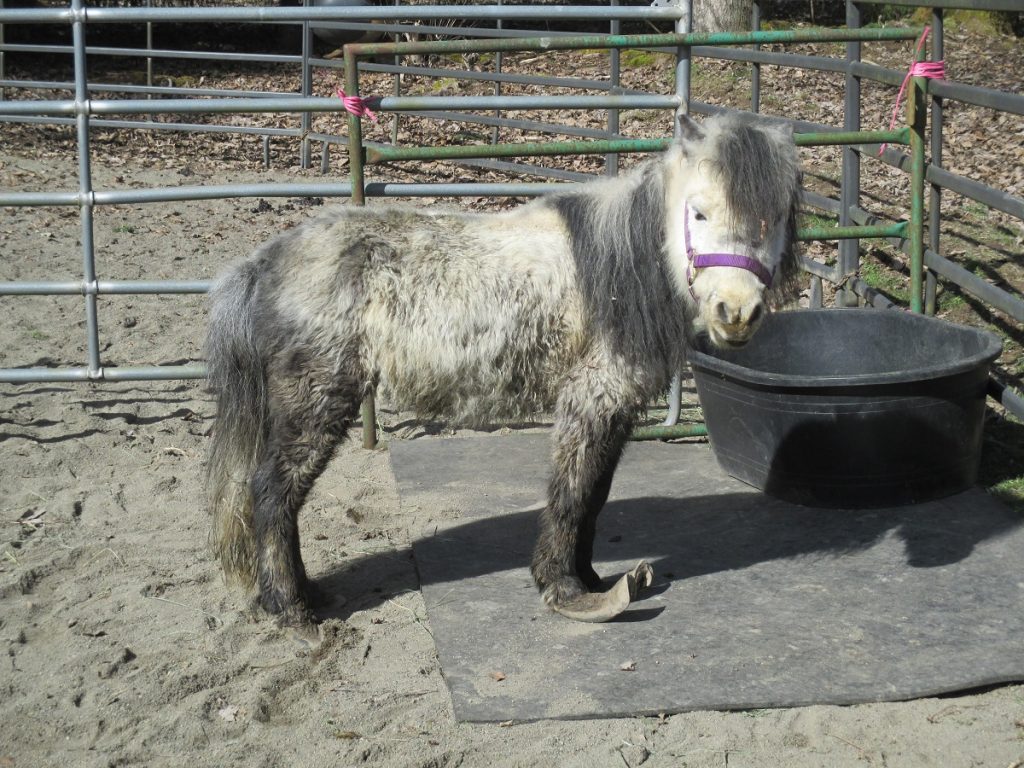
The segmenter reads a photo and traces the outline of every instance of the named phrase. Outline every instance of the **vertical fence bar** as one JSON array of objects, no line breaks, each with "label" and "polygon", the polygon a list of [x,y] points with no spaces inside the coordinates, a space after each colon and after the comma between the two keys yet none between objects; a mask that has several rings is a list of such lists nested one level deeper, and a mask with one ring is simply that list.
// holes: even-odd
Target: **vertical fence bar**
[{"label": "vertical fence bar", "polygon": [[[689,45],[680,45],[676,50],[675,85],[675,95],[681,99],[680,105],[677,110],[677,115],[689,115],[690,105],[691,49]],[[676,34],[688,34],[692,32],[692,20],[693,0],[675,0],[683,11],[674,24]],[[682,132],[677,122],[674,128],[674,135],[678,137]]]},{"label": "vertical fence bar", "polygon": [[[617,93],[621,83],[621,53],[618,48],[609,49],[609,54],[611,93]],[[607,111],[607,122],[608,138],[614,138],[618,135],[620,128],[620,110],[612,108]],[[619,169],[619,154],[612,153],[605,156],[605,174],[611,176],[617,176]],[[621,22],[617,19],[610,21],[610,35],[618,35],[621,31]],[[613,8],[619,6],[619,0],[611,0],[610,4]]]},{"label": "vertical fence bar", "polygon": [[[761,65],[755,61],[751,66],[751,104],[750,108],[753,113],[759,113],[760,107],[761,83]],[[756,32],[760,31],[761,25],[761,6],[759,0],[755,0],[752,4],[752,19],[751,23],[752,31]],[[760,44],[755,44],[751,47],[755,50],[760,50]]]},{"label": "vertical fence bar", "polygon": [[[927,114],[925,105],[926,99],[927,79],[923,77],[912,77],[907,106],[907,122],[911,129],[910,138],[911,170],[911,197],[910,228],[909,232],[911,283],[910,310],[917,313],[923,312],[924,245],[924,193],[926,168],[925,139]],[[923,49],[915,52],[915,61],[923,60],[924,54]]]},{"label": "vertical fence bar", "polygon": [[93,202],[91,175],[89,132],[89,95],[87,77],[86,54],[85,11],[84,0],[72,0],[71,7],[73,12],[72,33],[75,90],[76,132],[78,151],[81,241],[86,322],[88,375],[90,379],[102,378],[99,351],[97,299],[97,281],[95,265]]},{"label": "vertical fence bar", "polygon": [[812,275],[810,281],[809,304],[809,309],[821,309],[823,306],[823,287],[822,278],[816,275]]},{"label": "vertical fence bar", "polygon": [[[347,115],[349,132],[348,139],[348,149],[351,192],[351,202],[357,205],[365,205],[365,197],[364,161],[362,143],[362,128],[359,116],[351,113]],[[348,96],[359,96],[359,86],[357,57],[352,53],[350,45],[345,45],[344,50],[344,63],[345,91]]]},{"label": "vertical fence bar", "polygon": [[[677,46],[676,53],[675,82],[675,94],[680,100],[673,129],[675,138],[681,136],[681,127],[678,120],[681,115],[690,115],[690,101],[691,49],[689,45]],[[672,426],[678,423],[681,407],[681,372],[677,371],[673,377],[668,396],[668,412],[664,425]],[[674,24],[675,33],[688,34],[692,32],[693,10],[693,0],[675,0],[683,11]]]},{"label": "vertical fence bar", "polygon": [[[365,205],[365,185],[361,118],[353,114],[348,114],[348,150],[351,191],[351,203],[357,205]],[[361,406],[361,417],[363,425],[363,446],[366,450],[375,448],[377,443],[375,395],[371,390],[365,396]],[[345,89],[347,95],[360,96],[357,57],[351,52],[351,46],[345,45],[344,49]]]},{"label": "vertical fence bar", "polygon": [[[853,225],[852,210],[859,205],[860,191],[860,154],[854,146],[843,146],[842,159],[839,226]],[[861,80],[848,69],[845,77],[844,100],[844,131],[860,131],[861,91]],[[839,274],[843,277],[855,274],[859,268],[859,239],[839,241]],[[861,26],[861,10],[853,0],[847,0],[846,9],[847,28],[858,30]],[[836,294],[836,303],[841,306],[856,306],[858,299],[854,292],[845,287]],[[862,47],[860,41],[851,41],[846,44],[846,61],[852,63],[860,60]]]},{"label": "vertical fence bar", "polygon": [[[494,67],[496,76],[501,74],[503,66],[503,55],[501,51],[495,52]],[[497,123],[492,129],[491,143],[497,146],[500,136],[500,127]],[[500,96],[502,92],[501,84],[500,80],[496,79],[494,85],[493,92],[495,96]],[[499,31],[503,29],[503,19],[499,17],[496,21],[496,27]],[[494,117],[500,119],[502,113],[501,110],[495,110]],[[503,0],[498,0],[499,8],[502,4]]]},{"label": "vertical fence bar", "polygon": [[[0,80],[5,79],[5,52],[3,48],[5,41],[5,33],[4,31],[5,25],[0,21]],[[0,86],[0,101],[6,100],[6,89]],[[4,9],[5,5],[4,0],[0,0],[0,10]]]},{"label": "vertical fence bar", "polygon": [[[153,49],[153,22],[146,22],[146,42],[147,52],[151,53]],[[146,59],[147,87],[153,88],[153,58],[150,54]],[[151,8],[152,4],[151,0],[146,0],[146,9]],[[152,92],[146,96],[152,99]]]},{"label": "vertical fence bar", "polygon": [[[300,88],[303,97],[310,97],[312,93],[312,70],[310,61],[313,45],[313,31],[310,23],[307,19],[302,22],[302,38]],[[303,111],[300,116],[300,167],[307,170],[311,164],[311,149],[309,137],[312,127],[312,114],[307,111]],[[307,9],[311,7],[311,0],[303,0],[303,6]]]},{"label": "vertical fence bar", "polygon": [[[391,143],[394,146],[398,146],[398,141],[399,123],[400,113],[392,112]],[[401,74],[396,71],[393,76],[393,93],[395,97],[401,97]],[[402,56],[396,53],[393,57],[393,64],[397,67],[402,64]],[[400,33],[396,31],[393,35],[393,41],[397,44],[400,40]],[[397,8],[400,4],[402,0],[394,0]]]},{"label": "vertical fence bar", "polygon": [[[943,129],[943,101],[940,96],[931,95],[930,163],[937,167],[942,167]],[[936,253],[940,253],[941,217],[941,186],[936,183],[931,183],[929,193],[929,248]],[[932,45],[931,60],[936,61],[942,60],[944,52],[943,8],[934,8],[932,14]],[[926,272],[925,291],[925,313],[933,316],[936,311],[937,278],[932,269]]]}]

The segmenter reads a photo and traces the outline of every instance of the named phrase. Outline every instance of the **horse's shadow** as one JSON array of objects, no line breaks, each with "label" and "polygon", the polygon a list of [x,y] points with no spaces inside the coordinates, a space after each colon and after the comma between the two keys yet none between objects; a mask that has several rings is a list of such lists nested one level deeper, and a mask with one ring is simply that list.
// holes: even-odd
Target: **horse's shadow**
[{"label": "horse's shadow", "polygon": [[[783,503],[753,491],[679,498],[653,496],[610,501],[600,517],[595,548],[595,567],[611,584],[612,570],[641,559],[650,561],[656,573],[654,595],[671,589],[675,583],[711,574],[742,570],[770,562],[802,558],[835,558],[867,551],[891,535],[901,542],[907,567],[911,569],[945,567],[965,560],[981,542],[1012,532],[1024,522],[1022,518],[990,499],[978,489],[948,502],[873,510],[826,510]],[[325,573],[315,583],[326,601],[319,611],[321,618],[345,618],[354,611],[375,607],[398,594],[434,583],[458,583],[507,571],[520,572],[522,589],[533,589],[528,571],[539,509],[468,519],[415,540],[415,562],[409,550],[395,550],[366,556]],[[651,619],[661,612],[640,610],[625,615],[633,620]],[[880,563],[892,558],[890,547]]]}]

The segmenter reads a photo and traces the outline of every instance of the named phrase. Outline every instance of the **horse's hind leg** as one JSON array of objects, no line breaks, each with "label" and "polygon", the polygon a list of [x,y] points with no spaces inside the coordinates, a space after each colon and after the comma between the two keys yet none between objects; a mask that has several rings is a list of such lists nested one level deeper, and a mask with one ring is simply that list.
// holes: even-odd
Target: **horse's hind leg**
[{"label": "horse's hind leg", "polygon": [[540,530],[531,571],[546,603],[562,606],[590,589],[598,589],[602,581],[591,565],[597,516],[607,500],[614,472],[633,424],[634,404],[603,391],[598,377],[582,376],[559,397],[554,436],[554,471],[549,487],[548,503],[541,516]]},{"label": "horse's hind leg", "polygon": [[347,369],[336,361],[316,359],[303,350],[292,351],[285,360],[276,360],[268,377],[271,410],[269,431],[251,482],[253,494],[253,524],[257,550],[257,573],[260,605],[269,612],[280,615],[282,623],[296,625],[306,624],[312,620],[306,574],[300,551],[298,513],[309,491],[330,460],[339,441],[343,439],[358,410],[362,388],[361,376],[343,372]]}]

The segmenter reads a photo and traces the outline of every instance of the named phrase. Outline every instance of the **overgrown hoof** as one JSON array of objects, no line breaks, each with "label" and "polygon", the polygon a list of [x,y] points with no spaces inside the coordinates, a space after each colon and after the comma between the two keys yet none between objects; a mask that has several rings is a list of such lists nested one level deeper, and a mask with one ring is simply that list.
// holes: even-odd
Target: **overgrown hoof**
[{"label": "overgrown hoof", "polygon": [[536,579],[541,592],[542,599],[549,607],[570,602],[588,594],[588,587],[577,577],[570,574],[548,579]]},{"label": "overgrown hoof", "polygon": [[311,620],[307,620],[282,625],[290,639],[296,642],[303,648],[309,650],[313,650],[319,647],[323,641],[323,637],[319,625]]},{"label": "overgrown hoof", "polygon": [[641,561],[633,570],[624,574],[614,586],[606,592],[588,592],[580,594],[568,600],[547,602],[555,612],[574,620],[591,623],[607,622],[619,616],[635,600],[639,590],[650,586],[653,580],[653,570],[647,562]]}]

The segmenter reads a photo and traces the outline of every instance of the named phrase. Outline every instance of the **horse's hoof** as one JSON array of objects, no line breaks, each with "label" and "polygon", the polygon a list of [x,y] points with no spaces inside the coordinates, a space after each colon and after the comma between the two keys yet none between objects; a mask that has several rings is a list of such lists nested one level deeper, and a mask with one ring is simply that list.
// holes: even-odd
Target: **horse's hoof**
[{"label": "horse's hoof", "polygon": [[587,595],[588,591],[582,580],[575,576],[565,575],[547,582],[542,588],[541,593],[543,601],[547,604],[553,606],[567,604]]},{"label": "horse's hoof", "polygon": [[304,650],[310,651],[319,647],[322,641],[322,635],[317,621],[313,613],[307,606],[300,604],[291,606],[277,615],[277,624],[291,640],[295,641]]},{"label": "horse's hoof", "polygon": [[580,622],[597,623],[610,621],[624,612],[636,597],[639,590],[650,586],[653,580],[653,570],[647,562],[641,561],[633,570],[624,574],[609,591],[601,593],[587,593],[565,602],[552,603],[553,610],[566,617]]},{"label": "horse's hoof", "polygon": [[311,622],[306,622],[285,627],[286,634],[289,638],[294,641],[304,650],[312,651],[317,649],[321,645],[323,638],[319,626]]}]

